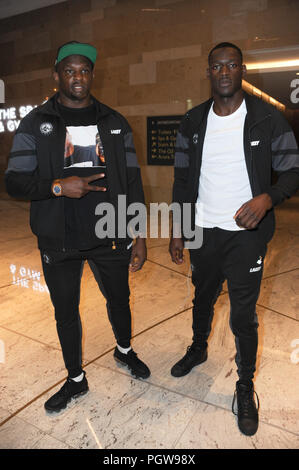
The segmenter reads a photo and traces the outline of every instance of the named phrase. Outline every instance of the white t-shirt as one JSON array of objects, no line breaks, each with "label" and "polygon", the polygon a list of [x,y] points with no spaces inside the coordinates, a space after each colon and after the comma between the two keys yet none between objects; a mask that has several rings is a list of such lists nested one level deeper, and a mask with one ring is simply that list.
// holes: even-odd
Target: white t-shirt
[{"label": "white t-shirt", "polygon": [[233,113],[227,116],[220,116],[215,113],[212,105],[208,116],[206,133],[203,148],[201,171],[199,182],[199,189],[196,207],[196,225],[208,228],[217,227],[231,231],[242,230],[236,223],[233,217],[241,205],[252,198],[252,194],[245,159],[243,143],[243,137],[244,123],[247,111],[244,99],[239,108]]}]

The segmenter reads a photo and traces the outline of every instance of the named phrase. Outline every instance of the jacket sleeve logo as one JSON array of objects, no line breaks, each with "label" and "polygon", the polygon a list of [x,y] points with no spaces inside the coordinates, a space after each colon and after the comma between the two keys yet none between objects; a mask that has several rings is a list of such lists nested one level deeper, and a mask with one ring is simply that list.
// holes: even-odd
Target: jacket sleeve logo
[{"label": "jacket sleeve logo", "polygon": [[52,123],[48,122],[45,122],[40,125],[40,131],[43,135],[47,135],[51,134],[53,130],[53,126]]}]

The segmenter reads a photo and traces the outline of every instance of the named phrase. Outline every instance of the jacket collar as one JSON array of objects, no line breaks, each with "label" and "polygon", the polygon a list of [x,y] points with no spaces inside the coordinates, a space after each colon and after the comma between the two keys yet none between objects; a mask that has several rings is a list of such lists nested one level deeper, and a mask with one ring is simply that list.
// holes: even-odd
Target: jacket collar
[{"label": "jacket collar", "polygon": [[[247,113],[247,119],[250,127],[253,126],[270,115],[270,111],[266,103],[261,100],[261,99],[251,95],[244,91],[244,98],[246,103]],[[207,118],[207,116],[213,102],[213,98],[209,99],[200,105],[194,108],[188,113],[191,120],[195,122],[197,125],[201,122],[203,118]]]},{"label": "jacket collar", "polygon": [[[60,115],[57,98],[58,98],[59,94],[59,93],[54,94],[50,99],[40,106],[38,107],[36,112],[43,114],[54,115],[60,117]],[[91,95],[96,107],[96,112],[97,120],[107,115],[112,113],[113,111],[112,109],[100,102],[92,95]]]},{"label": "jacket collar", "polygon": [[270,110],[268,106],[272,106],[270,105],[269,105],[259,98],[256,97],[245,92],[244,91],[244,96],[246,104],[247,110],[247,118],[249,126],[250,127],[254,126],[255,125],[259,122],[270,116]]}]

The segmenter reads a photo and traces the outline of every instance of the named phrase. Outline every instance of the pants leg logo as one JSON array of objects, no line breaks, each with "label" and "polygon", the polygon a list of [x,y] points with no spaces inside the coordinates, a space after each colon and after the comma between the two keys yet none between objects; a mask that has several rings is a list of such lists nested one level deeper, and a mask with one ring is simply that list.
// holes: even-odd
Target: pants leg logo
[{"label": "pants leg logo", "polygon": [[260,265],[259,266],[250,268],[250,273],[255,272],[257,272],[261,270],[262,266],[263,259],[262,256],[260,256],[257,261],[256,264]]},{"label": "pants leg logo", "polygon": [[47,255],[49,254],[44,253],[43,255],[43,259],[45,263],[50,264],[51,262],[51,258]]}]

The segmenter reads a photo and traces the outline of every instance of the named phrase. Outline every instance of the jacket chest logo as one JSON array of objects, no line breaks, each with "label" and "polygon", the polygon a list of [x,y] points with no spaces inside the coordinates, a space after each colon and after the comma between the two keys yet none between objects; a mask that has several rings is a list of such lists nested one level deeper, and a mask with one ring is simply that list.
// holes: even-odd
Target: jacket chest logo
[{"label": "jacket chest logo", "polygon": [[52,133],[53,129],[53,124],[49,122],[45,122],[40,125],[40,132],[44,135],[48,135]]},{"label": "jacket chest logo", "polygon": [[259,140],[257,141],[253,141],[249,142],[251,143],[251,146],[258,146],[260,142]]}]

